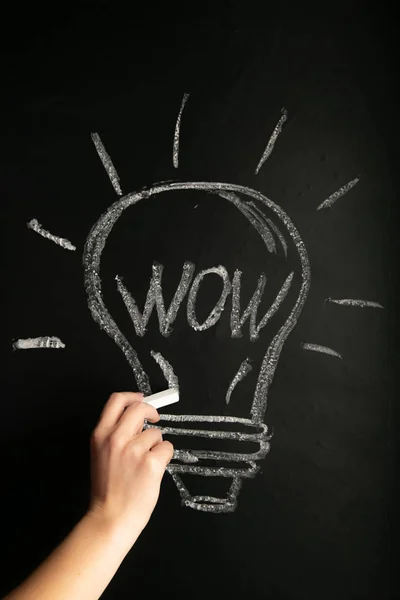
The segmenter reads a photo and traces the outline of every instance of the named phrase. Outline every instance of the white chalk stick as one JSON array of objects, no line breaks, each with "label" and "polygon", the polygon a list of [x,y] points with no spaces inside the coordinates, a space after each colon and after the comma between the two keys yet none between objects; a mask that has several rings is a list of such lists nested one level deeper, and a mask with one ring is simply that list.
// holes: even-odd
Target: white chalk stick
[{"label": "white chalk stick", "polygon": [[172,388],[154,394],[146,397],[142,400],[157,409],[161,408],[168,405],[175,403],[179,401],[179,390],[176,388]]}]

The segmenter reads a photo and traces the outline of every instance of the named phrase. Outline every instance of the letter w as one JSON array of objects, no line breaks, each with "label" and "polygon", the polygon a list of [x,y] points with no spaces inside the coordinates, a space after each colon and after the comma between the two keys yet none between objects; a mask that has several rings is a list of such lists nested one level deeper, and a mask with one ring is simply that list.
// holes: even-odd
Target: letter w
[{"label": "letter w", "polygon": [[152,266],[152,274],[143,313],[140,312],[134,299],[124,285],[120,276],[116,275],[117,286],[118,290],[129,313],[135,328],[136,334],[142,338],[145,334],[147,325],[153,310],[154,306],[156,306],[161,334],[166,337],[173,331],[170,327],[176,318],[180,305],[188,291],[193,276],[195,265],[189,262],[185,262],[183,266],[181,279],[167,312],[165,308],[162,289],[162,280],[163,266],[155,261]]}]

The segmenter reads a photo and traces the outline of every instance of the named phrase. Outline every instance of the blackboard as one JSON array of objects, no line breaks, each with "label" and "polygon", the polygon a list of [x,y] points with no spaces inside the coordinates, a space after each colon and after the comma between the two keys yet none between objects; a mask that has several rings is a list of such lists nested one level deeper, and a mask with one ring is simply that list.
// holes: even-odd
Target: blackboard
[{"label": "blackboard", "polygon": [[173,594],[175,598],[368,599],[398,597],[394,576],[395,538],[395,297],[396,113],[393,17],[384,5],[372,12],[354,2],[316,15],[265,6],[261,15],[235,2],[192,17],[171,8],[167,15],[133,14],[106,3],[67,11],[50,25],[43,14],[26,15],[4,50],[1,145],[3,354],[1,416],[1,530],[6,556],[2,563],[0,593],[5,593],[25,577],[66,534],[87,508],[89,488],[89,435],[110,392],[122,390],[158,391],[167,387],[166,375],[179,379],[180,399],[162,425],[178,449],[151,521],[103,596],[112,599]]}]

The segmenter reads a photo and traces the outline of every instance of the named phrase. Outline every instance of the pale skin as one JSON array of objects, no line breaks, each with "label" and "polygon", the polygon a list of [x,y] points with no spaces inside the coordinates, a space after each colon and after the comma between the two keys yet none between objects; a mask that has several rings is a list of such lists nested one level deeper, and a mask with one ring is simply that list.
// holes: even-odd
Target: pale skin
[{"label": "pale skin", "polygon": [[3,600],[97,600],[101,595],[114,575],[122,561],[146,525],[157,502],[162,478],[174,452],[172,444],[163,440],[160,431],[154,428],[143,430],[145,420],[155,424],[160,418],[157,410],[145,403],[141,394],[123,392],[112,395],[106,404],[91,438],[91,459],[92,488],[90,507],[85,515],[68,536],[38,568],[17,588]]}]

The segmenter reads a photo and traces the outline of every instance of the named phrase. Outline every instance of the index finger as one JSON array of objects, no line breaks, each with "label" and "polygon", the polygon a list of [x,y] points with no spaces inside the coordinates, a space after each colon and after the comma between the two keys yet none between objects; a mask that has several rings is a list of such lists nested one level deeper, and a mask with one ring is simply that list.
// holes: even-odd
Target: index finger
[{"label": "index finger", "polygon": [[142,402],[143,398],[143,394],[139,393],[125,392],[116,392],[111,395],[102,410],[97,427],[101,429],[110,429],[116,426],[116,425],[124,413],[125,409],[130,406],[134,402]]},{"label": "index finger", "polygon": [[119,431],[122,436],[129,438],[140,433],[143,429],[145,419],[155,424],[160,419],[160,415],[155,408],[145,402],[134,402],[126,409],[119,421],[118,426]]}]

